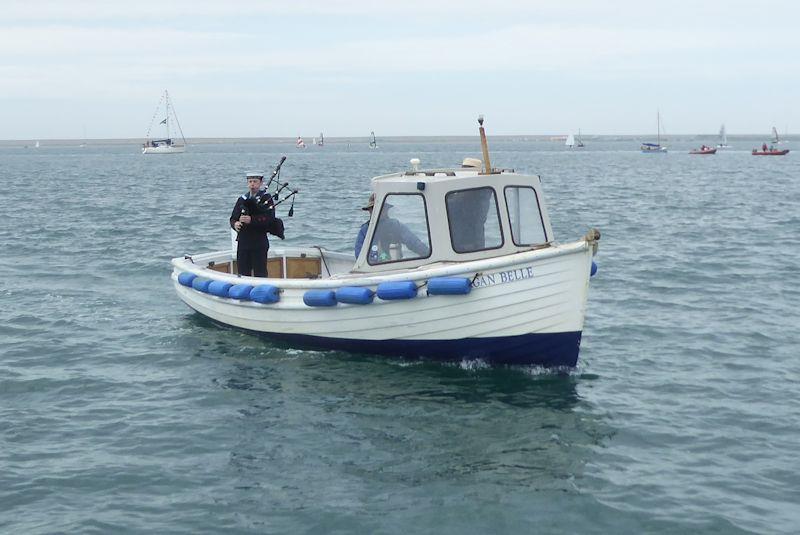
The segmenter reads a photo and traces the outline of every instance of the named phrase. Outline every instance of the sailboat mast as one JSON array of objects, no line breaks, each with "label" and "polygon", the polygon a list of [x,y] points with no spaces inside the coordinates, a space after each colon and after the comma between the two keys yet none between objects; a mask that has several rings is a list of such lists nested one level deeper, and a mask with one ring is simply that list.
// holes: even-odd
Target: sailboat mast
[{"label": "sailboat mast", "polygon": [[661,110],[656,110],[656,129],[658,130],[656,133],[656,144],[657,142],[660,149],[661,145]]},{"label": "sailboat mast", "polygon": [[169,91],[165,90],[166,113],[165,123],[166,129],[166,139],[170,139],[169,128],[169,99],[168,92]]}]

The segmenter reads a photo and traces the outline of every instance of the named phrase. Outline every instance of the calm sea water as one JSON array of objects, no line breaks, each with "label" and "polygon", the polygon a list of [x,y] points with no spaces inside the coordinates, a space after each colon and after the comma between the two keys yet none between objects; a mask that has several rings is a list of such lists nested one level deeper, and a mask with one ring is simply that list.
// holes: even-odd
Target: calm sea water
[{"label": "calm sea water", "polygon": [[590,140],[585,150],[570,152],[558,143],[490,140],[494,164],[542,175],[557,240],[575,240],[591,226],[600,227],[599,273],[592,281],[579,367],[570,374],[523,368],[488,368],[480,362],[445,364],[393,361],[369,356],[297,350],[209,323],[182,305],[171,288],[169,258],[228,246],[227,218],[248,170],[268,170],[282,153],[289,154],[282,177],[301,189],[285,242],[351,251],[372,176],[405,168],[412,156],[431,166],[450,166],[479,153],[479,144],[444,140],[421,143],[382,141],[379,151],[339,142],[299,151],[290,145],[197,145],[184,155],[142,156],[136,146],[0,148],[0,531],[11,533],[92,532],[187,533],[792,533],[800,526],[800,324],[799,317],[800,151],[781,158],[755,158],[746,152],[761,140],[735,143],[737,150],[706,157],[688,156],[689,141],[676,141],[667,155],[641,155],[632,141]]}]

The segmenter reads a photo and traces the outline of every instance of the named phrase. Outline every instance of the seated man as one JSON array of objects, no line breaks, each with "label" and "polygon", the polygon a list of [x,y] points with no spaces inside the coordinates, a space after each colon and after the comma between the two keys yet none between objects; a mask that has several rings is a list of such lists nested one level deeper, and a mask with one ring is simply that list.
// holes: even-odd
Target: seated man
[{"label": "seated man", "polygon": [[[384,213],[377,226],[376,234],[373,238],[373,249],[370,253],[370,263],[374,264],[397,259],[391,257],[392,245],[396,244],[403,245],[420,257],[427,257],[430,253],[430,248],[417,237],[406,225]],[[354,251],[356,258],[359,256],[369,227],[369,220],[361,226],[356,241]],[[362,209],[372,214],[376,196],[372,193],[369,198],[368,202]],[[393,206],[384,202],[384,212],[388,211]]]}]

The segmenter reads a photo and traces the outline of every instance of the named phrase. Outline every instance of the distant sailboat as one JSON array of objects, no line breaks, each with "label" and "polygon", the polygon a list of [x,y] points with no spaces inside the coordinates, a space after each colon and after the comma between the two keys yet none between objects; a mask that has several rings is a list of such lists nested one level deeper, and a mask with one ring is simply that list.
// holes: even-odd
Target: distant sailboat
[{"label": "distant sailboat", "polygon": [[37,140],[35,143],[35,148],[40,148],[40,142]]},{"label": "distant sailboat", "polygon": [[772,130],[772,137],[771,142],[773,145],[780,144],[784,143],[784,139],[783,141],[779,136],[777,129],[773,125]]},{"label": "distant sailboat", "polygon": [[569,134],[565,142],[565,146],[570,147],[568,148],[573,148],[575,144],[575,139],[573,135],[574,134]]},{"label": "distant sailboat", "polygon": [[324,137],[322,132],[321,131],[319,139],[316,144],[321,147],[324,146]]},{"label": "distant sailboat", "polygon": [[[173,106],[169,97],[168,91],[165,90],[157,106],[150,124],[147,131],[145,142],[142,149],[142,154],[159,154],[182,153],[186,151],[186,141]],[[164,103],[164,118],[157,124],[165,126],[165,137],[158,139],[151,139],[150,135],[153,124],[158,117],[161,117],[160,110],[162,100]],[[172,138],[170,134],[170,121],[174,121],[180,133],[181,141]]]},{"label": "distant sailboat", "polygon": [[303,149],[307,148],[306,147],[306,145],[302,137],[298,136],[297,140],[296,141],[296,148]]},{"label": "distant sailboat", "polygon": [[650,143],[646,142],[641,144],[641,153],[667,153],[667,147],[661,145],[661,133],[660,118],[660,114],[661,113],[657,112],[657,143]]},{"label": "distant sailboat", "polygon": [[369,144],[369,148],[373,149],[377,149],[378,147],[374,131],[371,131],[371,138]]},{"label": "distant sailboat", "polygon": [[580,128],[579,131],[576,142],[576,147],[581,148],[582,148],[585,146],[582,140],[581,132]]},{"label": "distant sailboat", "polygon": [[726,149],[731,148],[727,141],[727,137],[725,124],[723,123],[720,128],[719,132],[719,136],[720,140],[716,147],[718,149]]}]

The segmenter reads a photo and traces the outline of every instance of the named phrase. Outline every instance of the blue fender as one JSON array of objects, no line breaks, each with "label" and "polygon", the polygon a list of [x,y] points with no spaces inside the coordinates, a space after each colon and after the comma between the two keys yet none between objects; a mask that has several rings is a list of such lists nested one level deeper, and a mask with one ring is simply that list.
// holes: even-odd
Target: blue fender
[{"label": "blue fender", "polygon": [[208,289],[210,284],[211,284],[212,280],[199,277],[196,277],[192,282],[192,288],[201,292],[208,293]]},{"label": "blue fender", "polygon": [[259,285],[252,289],[249,296],[251,300],[259,303],[266,304],[274,303],[279,301],[280,297],[279,289],[275,286],[271,285]]},{"label": "blue fender", "polygon": [[250,294],[253,288],[253,286],[246,284],[237,284],[230,287],[228,291],[228,297],[239,300],[250,300]]},{"label": "blue fender", "polygon": [[208,293],[220,297],[228,297],[228,291],[233,285],[232,283],[221,281],[217,281],[215,280],[210,283],[208,287]]},{"label": "blue fender", "polygon": [[337,303],[335,292],[332,290],[307,290],[303,297],[303,301],[307,306],[318,307],[320,306],[324,307],[335,306]]},{"label": "blue fender", "polygon": [[377,294],[380,299],[385,300],[393,300],[408,299],[416,297],[417,293],[417,287],[413,281],[398,281],[396,282],[388,282],[380,283],[377,288]]},{"label": "blue fender", "polygon": [[462,295],[469,294],[471,290],[471,279],[460,277],[439,277],[437,278],[433,278],[428,281],[428,287],[427,291],[429,295]]},{"label": "blue fender", "polygon": [[188,287],[192,287],[192,283],[197,276],[196,274],[188,272],[181,272],[178,277],[178,282],[182,285]]},{"label": "blue fender", "polygon": [[352,304],[369,304],[373,302],[375,292],[368,288],[364,287],[340,287],[335,292],[335,297],[338,302]]}]

